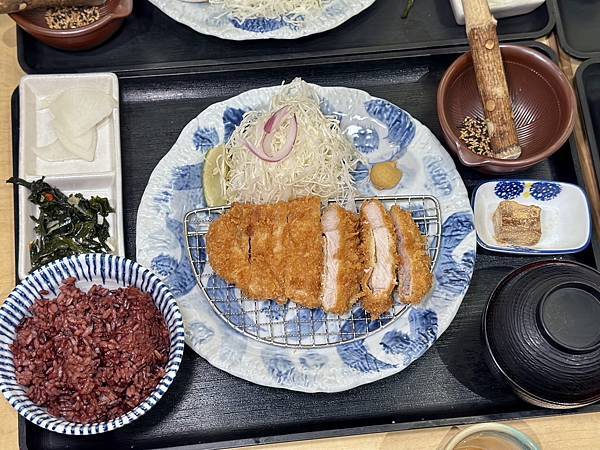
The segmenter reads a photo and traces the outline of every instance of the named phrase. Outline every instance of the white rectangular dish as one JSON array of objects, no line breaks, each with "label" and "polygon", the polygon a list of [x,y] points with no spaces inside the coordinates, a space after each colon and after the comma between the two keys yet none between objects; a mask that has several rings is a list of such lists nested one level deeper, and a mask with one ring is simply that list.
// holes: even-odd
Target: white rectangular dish
[{"label": "white rectangular dish", "polygon": [[[510,17],[520,15],[527,14],[534,10],[543,4],[546,0],[488,0],[490,7],[492,13],[496,19]],[[464,25],[465,23],[464,12],[462,4],[462,0],[450,0],[456,22],[460,25]]]},{"label": "white rectangular dish", "polygon": [[[591,219],[587,197],[580,187],[567,183],[530,180],[501,180],[484,183],[477,188],[473,195],[473,206],[478,244],[485,249],[504,253],[527,254],[565,254],[579,252],[586,248],[591,238]],[[535,205],[541,208],[541,222],[542,236],[539,242],[531,247],[518,247],[500,243],[495,238],[493,216],[501,201],[511,200],[527,206]]]},{"label": "white rectangular dish", "polygon": [[[89,74],[55,75],[30,75],[22,77],[19,88],[20,102],[19,159],[19,177],[31,182],[44,176],[49,184],[62,190],[66,195],[80,193],[85,197],[95,196],[106,197],[115,211],[107,217],[110,227],[110,238],[108,242],[114,254],[124,255],[123,217],[121,195],[121,159],[119,117],[119,90],[117,76],[112,73],[93,73]],[[97,125],[97,140],[94,160],[73,159],[64,161],[47,161],[38,157],[33,149],[49,144],[54,138],[51,124],[52,116],[46,105],[61,92],[75,88],[98,90],[113,97],[116,103],[111,115]],[[26,277],[31,267],[29,248],[30,242],[35,239],[33,216],[37,217],[39,208],[28,200],[29,190],[19,186],[18,200],[19,204],[19,255],[18,274],[21,279]]]}]

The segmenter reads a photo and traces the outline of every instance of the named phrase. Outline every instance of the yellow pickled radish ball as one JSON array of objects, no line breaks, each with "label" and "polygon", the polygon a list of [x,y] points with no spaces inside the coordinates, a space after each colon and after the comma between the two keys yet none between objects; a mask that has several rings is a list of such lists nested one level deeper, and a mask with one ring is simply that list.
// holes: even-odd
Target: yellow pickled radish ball
[{"label": "yellow pickled radish ball", "polygon": [[217,165],[221,156],[224,154],[225,147],[221,145],[212,149],[206,154],[203,171],[203,183],[204,195],[206,200],[207,206],[212,207],[226,205],[227,203],[222,187],[220,176],[217,169]]},{"label": "yellow pickled radish ball", "polygon": [[392,161],[388,162],[376,163],[372,168],[370,174],[370,178],[373,185],[379,190],[387,190],[392,189],[400,183],[403,175],[402,171],[396,166],[396,162]]}]

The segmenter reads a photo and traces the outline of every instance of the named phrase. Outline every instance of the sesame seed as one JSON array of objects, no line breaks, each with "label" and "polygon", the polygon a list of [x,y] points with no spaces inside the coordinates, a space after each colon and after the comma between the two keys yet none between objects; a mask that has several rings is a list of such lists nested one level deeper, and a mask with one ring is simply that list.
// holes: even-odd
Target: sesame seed
[{"label": "sesame seed", "polygon": [[476,154],[484,156],[493,156],[490,139],[486,122],[480,118],[474,118],[468,115],[463,121],[459,129],[460,133],[459,137],[465,144],[469,150]]},{"label": "sesame seed", "polygon": [[58,30],[73,29],[82,27],[90,24],[100,19],[100,11],[98,7],[93,6],[91,7],[54,7],[46,9],[45,18],[48,28]]}]

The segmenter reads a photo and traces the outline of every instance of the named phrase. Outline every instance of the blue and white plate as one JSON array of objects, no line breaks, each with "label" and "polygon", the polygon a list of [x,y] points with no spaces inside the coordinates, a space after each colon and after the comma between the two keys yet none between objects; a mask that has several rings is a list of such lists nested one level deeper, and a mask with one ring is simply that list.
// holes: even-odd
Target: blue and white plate
[{"label": "blue and white plate", "polygon": [[200,33],[215,36],[223,39],[236,40],[279,39],[295,39],[329,30],[335,28],[361,12],[373,4],[376,0],[328,0],[325,4],[323,10],[312,16],[291,21],[284,17],[276,19],[262,18],[250,19],[242,21],[232,18],[227,10],[220,5],[190,1],[172,0],[149,0],[156,6],[170,17]]},{"label": "blue and white plate", "polygon": [[[41,427],[54,432],[72,435],[89,435],[103,433],[129,424],[149,411],[161,398],[172,383],[182,360],[184,348],[184,334],[182,317],[176,302],[166,285],[148,270],[138,264],[123,257],[103,254],[87,254],[60,259],[51,263],[30,274],[13,290],[0,308],[0,390],[14,409],[26,419]],[[45,408],[38,407],[29,400],[24,389],[16,381],[12,353],[10,348],[16,336],[16,328],[30,314],[28,310],[40,296],[39,291],[49,291],[49,301],[57,297],[63,281],[70,277],[76,278],[78,287],[86,292],[93,284],[100,284],[110,289],[121,287],[134,286],[151,295],[156,306],[163,316],[170,334],[170,351],[165,374],[151,394],[136,408],[117,418],[106,422],[86,424],[75,423],[49,415]]]},{"label": "blue and white plate", "polygon": [[[369,163],[356,168],[354,175],[363,196],[433,194],[440,202],[443,223],[441,248],[434,272],[435,284],[431,293],[419,307],[411,307],[391,324],[361,340],[329,347],[308,350],[279,347],[255,340],[240,333],[218,316],[197,285],[187,252],[183,221],[188,211],[206,206],[202,188],[202,177],[204,158],[208,150],[227,141],[247,110],[266,109],[280,86],[252,90],[220,103],[213,104],[187,125],[170,151],[159,163],[151,176],[138,210],[137,231],[137,259],[159,274],[177,298],[186,326],[186,343],[213,365],[234,375],[257,384],[308,392],[338,392],[381,379],[401,371],[426,351],[451,323],[469,286],[474,267],[476,244],[473,216],[466,190],[451,158],[429,130],[406,112],[386,100],[373,97],[363,91],[340,87],[314,87],[322,100],[322,111],[339,116],[343,129]],[[399,187],[388,191],[377,191],[370,182],[369,171],[372,163],[395,160],[404,175]],[[247,326],[252,326],[252,317],[246,316]]]},{"label": "blue and white plate", "polygon": [[[586,195],[580,187],[569,183],[554,182],[535,180],[501,180],[483,183],[473,193],[473,205],[478,244],[488,250],[504,253],[523,254],[563,254],[574,253],[584,250],[590,242],[592,229],[590,211]],[[495,238],[493,215],[501,202],[511,200],[527,206],[535,205],[541,208],[542,237],[538,243],[531,247],[521,247],[500,243]]]}]

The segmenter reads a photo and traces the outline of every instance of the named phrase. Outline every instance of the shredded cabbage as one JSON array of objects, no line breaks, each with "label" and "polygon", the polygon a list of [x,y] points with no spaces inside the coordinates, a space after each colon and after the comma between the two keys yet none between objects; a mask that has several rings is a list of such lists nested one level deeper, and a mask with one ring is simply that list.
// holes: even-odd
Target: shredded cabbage
[{"label": "shredded cabbage", "polygon": [[229,11],[231,16],[241,22],[250,19],[262,18],[275,19],[280,19],[289,23],[299,24],[307,16],[315,10],[321,8],[331,0],[208,0],[213,4],[221,4]]},{"label": "shredded cabbage", "polygon": [[[296,79],[291,84],[282,86],[281,91],[273,97],[268,111],[253,111],[246,113],[241,124],[236,129],[225,146],[225,151],[217,163],[223,191],[228,202],[258,203],[270,203],[310,195],[315,195],[325,199],[331,198],[345,201],[353,197],[355,190],[354,180],[351,173],[361,159],[359,154],[340,129],[338,120],[334,117],[325,116],[320,109],[320,98],[312,87],[300,79]],[[298,125],[298,131],[293,150],[286,158],[276,163],[264,161],[256,156],[245,147],[244,140],[259,144],[265,121],[284,106],[288,106],[291,114],[295,114]],[[280,136],[285,136],[290,121],[285,121],[278,131]],[[274,138],[274,146],[283,145],[285,140]]]}]

